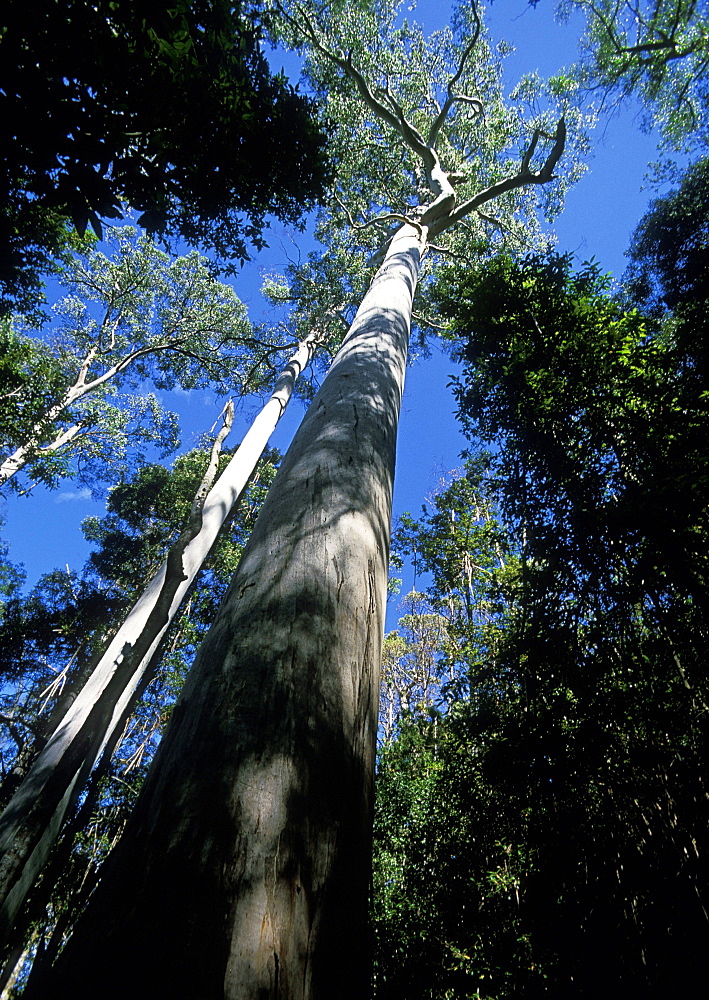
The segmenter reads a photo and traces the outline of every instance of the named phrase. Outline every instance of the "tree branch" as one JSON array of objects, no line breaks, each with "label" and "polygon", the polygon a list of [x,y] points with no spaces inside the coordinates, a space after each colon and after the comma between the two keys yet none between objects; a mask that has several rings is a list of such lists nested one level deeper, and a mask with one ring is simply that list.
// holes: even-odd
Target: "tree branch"
[{"label": "tree branch", "polygon": [[296,8],[306,27],[299,24],[277,3],[278,9],[289,23],[308,37],[315,49],[340,68],[353,82],[365,104],[376,116],[398,132],[406,144],[422,161],[430,188],[438,198],[451,196],[453,192],[440,165],[437,153],[428,145],[415,127],[408,121],[402,108],[387,87],[382,90],[394,111],[375,95],[367,83],[362,73],[353,65],[351,52],[346,55],[339,54],[331,49],[322,41],[316,28],[301,7]]},{"label": "tree branch", "polygon": [[397,213],[389,213],[369,220],[362,224],[353,224],[353,228],[357,230],[361,230],[378,223],[390,221],[397,221],[411,226],[417,229],[419,236],[423,237],[423,227],[418,221],[411,219],[404,215]]},{"label": "tree branch", "polygon": [[473,37],[461,55],[457,70],[448,82],[447,89],[447,98],[440,111],[430,128],[428,136],[428,147],[434,147],[441,129],[446,120],[452,106],[457,101],[474,104],[482,114],[483,105],[478,99],[454,94],[453,89],[463,73],[468,59],[477,44],[481,30],[481,23],[475,1],[472,5],[472,12],[476,23]]},{"label": "tree branch", "polygon": [[486,202],[517,188],[533,184],[545,184],[554,179],[553,171],[563,152],[566,138],[565,120],[561,118],[557,125],[554,144],[542,168],[536,174],[529,169],[529,163],[541,133],[536,130],[529,146],[523,155],[520,171],[515,175],[492,185],[462,204],[446,218],[441,220],[439,227],[432,225],[432,234],[436,235],[455,224],[460,220]]},{"label": "tree branch", "polygon": [[61,432],[51,443],[37,448],[38,454],[51,453],[56,451],[64,445],[75,438],[88,425],[83,421],[75,424]]}]

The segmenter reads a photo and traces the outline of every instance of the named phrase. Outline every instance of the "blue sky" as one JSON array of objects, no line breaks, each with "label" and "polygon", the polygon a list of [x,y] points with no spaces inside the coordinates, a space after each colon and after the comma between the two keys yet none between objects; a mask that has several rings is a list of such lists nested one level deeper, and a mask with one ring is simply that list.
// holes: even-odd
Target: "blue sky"
[{"label": "blue sky", "polygon": [[[618,118],[600,126],[594,136],[595,148],[586,173],[568,196],[565,210],[554,225],[560,250],[574,252],[581,260],[595,257],[605,269],[619,278],[625,268],[624,254],[630,235],[654,192],[642,189],[647,165],[656,155],[655,139],[640,132],[637,108],[630,107]],[[407,510],[416,513],[442,476],[460,465],[459,452],[466,446],[454,419],[454,405],[447,385],[455,365],[437,349],[429,360],[412,365],[408,373],[401,420],[395,488],[395,517]],[[45,571],[66,566],[79,571],[89,550],[80,531],[81,520],[90,513],[102,513],[102,507],[88,500],[80,487],[69,481],[52,494],[39,490],[31,496],[0,501],[0,512],[7,521],[1,535],[9,542],[12,561],[25,563],[30,585]],[[494,39],[504,38],[516,47],[516,53],[505,61],[505,79],[509,91],[522,73],[536,70],[545,77],[574,60],[580,27],[579,20],[563,26],[553,21],[553,0],[543,0],[534,10],[523,0],[496,0],[486,18]],[[287,255],[295,253],[294,239],[302,238],[279,225],[270,233],[270,247],[242,271],[234,283],[238,295],[248,306],[254,319],[259,319],[264,306],[258,291],[264,273],[284,266]],[[199,393],[181,403],[184,419],[183,445],[187,447],[216,420],[220,407]],[[431,30],[448,22],[449,3],[422,2],[409,14]],[[303,412],[295,402],[271,442],[284,451]],[[255,411],[254,404],[245,404],[241,416],[244,428]],[[396,616],[396,606],[390,611],[390,628]],[[235,428],[231,441],[238,440],[239,428]]]}]

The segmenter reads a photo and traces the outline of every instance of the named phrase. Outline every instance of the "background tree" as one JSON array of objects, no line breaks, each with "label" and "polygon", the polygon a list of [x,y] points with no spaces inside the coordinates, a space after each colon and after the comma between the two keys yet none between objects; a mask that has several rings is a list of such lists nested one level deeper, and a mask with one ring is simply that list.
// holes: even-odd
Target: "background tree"
[{"label": "background tree", "polygon": [[624,292],[629,303],[664,320],[665,335],[673,339],[698,378],[706,383],[708,372],[705,339],[705,315],[709,291],[709,265],[706,260],[709,249],[709,160],[703,158],[687,168],[678,187],[663,197],[655,199],[633,234],[627,255],[631,261],[624,277]]},{"label": "background tree", "polygon": [[[260,45],[259,4],[232,3],[227,0],[179,0],[169,3],[45,0],[31,8],[17,0],[7,0],[0,16],[0,139],[4,152],[0,186],[0,311],[35,308],[41,296],[41,275],[68,243],[70,222],[82,233],[89,224],[100,236],[102,220],[120,218],[128,206],[141,213],[137,224],[214,250],[225,266],[230,258],[247,256],[247,243],[259,245],[266,212],[296,222],[321,194],[327,174],[323,146],[312,103],[270,71]],[[291,152],[287,164],[280,151],[287,147]]]},{"label": "background tree", "polygon": [[139,237],[128,227],[110,233],[111,256],[97,250],[75,259],[63,282],[71,292],[55,306],[56,320],[40,339],[26,337],[5,326],[2,335],[9,349],[2,375],[6,388],[2,401],[2,460],[0,482],[7,482],[26,468],[32,480],[54,485],[59,477],[73,471],[80,481],[93,483],[117,476],[152,443],[168,454],[178,445],[176,417],[162,409],[155,394],[146,391],[146,382],[158,390],[209,388],[221,395],[239,395],[261,389],[273,375],[272,358],[289,346],[282,334],[256,334],[232,288],[213,279],[203,258],[194,253],[172,260],[146,237]]},{"label": "background tree", "polygon": [[[703,995],[690,959],[706,936],[706,797],[704,787],[707,689],[703,664],[706,632],[707,468],[705,392],[680,336],[681,311],[660,325],[613,302],[597,266],[586,265],[574,274],[569,257],[502,259],[462,284],[447,304],[456,331],[469,333],[458,397],[468,431],[496,444],[500,504],[517,541],[520,559],[516,606],[493,666],[494,687],[508,693],[504,710],[487,719],[471,711],[465,730],[476,737],[484,791],[496,804],[501,842],[525,862],[517,877],[519,931],[529,955],[515,989],[546,996],[629,995],[655,997],[678,985],[689,996]],[[543,990],[534,978],[541,969],[545,978]]]},{"label": "background tree", "polygon": [[[377,772],[372,913],[375,937],[375,997],[433,998],[453,996],[507,997],[543,982],[543,970],[530,971],[530,953],[520,910],[521,879],[527,868],[522,837],[527,806],[523,789],[506,789],[491,763],[505,720],[515,719],[522,688],[500,661],[507,633],[517,611],[515,600],[519,570],[495,508],[494,485],[481,454],[425,504],[419,519],[403,516],[393,537],[397,552],[416,565],[418,578],[426,581],[427,600],[447,625],[438,644],[439,686],[435,712],[400,713],[393,734],[380,749]],[[389,705],[383,697],[383,730]]]},{"label": "background tree", "polygon": [[[197,449],[177,459],[172,472],[161,466],[148,466],[109,494],[108,515],[86,522],[86,535],[99,546],[92,552],[80,579],[60,572],[40,582],[28,599],[15,601],[3,635],[5,682],[14,733],[25,734],[22,748],[14,747],[10,732],[4,745],[5,799],[17,784],[16,769],[24,772],[28,751],[35,755],[66,712],[125,613],[156,569],[166,545],[177,540],[190,510],[208,455]],[[42,880],[32,887],[10,934],[4,973],[8,977],[30,938],[38,947],[31,982],[35,982],[51,961],[97,880],[99,866],[121,830],[199,640],[215,612],[273,474],[277,453],[268,453],[261,464],[238,512],[234,512],[201,570],[185,607],[176,616],[119,726],[113,732],[88,785],[86,796],[53,850]],[[55,587],[63,586],[64,610],[56,598]],[[20,978],[23,983],[32,964],[31,955]]]},{"label": "background tree", "polygon": [[382,656],[382,682],[380,692],[380,733],[386,743],[394,737],[399,720],[403,717],[419,716],[430,717],[437,713],[436,703],[440,696],[440,667],[439,660],[445,637],[446,622],[443,617],[434,613],[423,594],[411,591],[402,602],[407,612],[398,620],[398,629],[385,635]]},{"label": "background tree", "polygon": [[24,893],[39,874],[63,820],[79,797],[84,781],[120,731],[127,711],[154,671],[153,661],[161,642],[221,532],[251,480],[271,434],[289,400],[298,377],[310,361],[315,347],[314,337],[299,346],[278,379],[270,400],[257,416],[232,459],[215,482],[223,440],[231,429],[234,413],[231,400],[225,409],[223,426],[215,438],[206,470],[193,499],[187,525],[168,551],[129,613],[86,675],[84,686],[66,707],[65,714],[55,713],[47,740],[0,818],[0,841],[4,855],[0,862],[3,935],[10,929]]}]

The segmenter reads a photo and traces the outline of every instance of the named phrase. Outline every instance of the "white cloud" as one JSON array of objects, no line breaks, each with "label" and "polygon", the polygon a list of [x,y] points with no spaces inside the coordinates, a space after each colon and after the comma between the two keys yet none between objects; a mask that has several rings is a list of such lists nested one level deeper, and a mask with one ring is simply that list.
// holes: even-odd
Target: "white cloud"
[{"label": "white cloud", "polygon": [[66,502],[91,499],[91,490],[87,487],[83,487],[74,491],[66,491],[59,493],[55,500],[56,503]]}]

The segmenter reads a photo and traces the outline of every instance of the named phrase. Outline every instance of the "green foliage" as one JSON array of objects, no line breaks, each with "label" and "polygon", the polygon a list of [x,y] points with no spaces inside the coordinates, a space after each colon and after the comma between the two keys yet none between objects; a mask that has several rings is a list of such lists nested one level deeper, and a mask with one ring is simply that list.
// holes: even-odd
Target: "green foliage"
[{"label": "green foliage", "polygon": [[18,333],[5,323],[0,332],[6,350],[0,370],[2,397],[0,404],[0,444],[4,453],[3,481],[25,467],[34,480],[53,486],[61,475],[72,474],[91,486],[123,475],[145,457],[147,446],[157,446],[164,456],[179,445],[176,416],[164,410],[149,385],[160,391],[180,388],[187,391],[208,388],[219,394],[241,395],[270,384],[285,335],[254,332],[232,288],[214,279],[204,258],[195,253],[172,259],[146,237],[137,237],[130,227],[109,233],[110,255],[98,250],[74,259],[64,281],[70,293],[56,305],[54,323],[37,338]]},{"label": "green foliage", "polygon": [[26,310],[34,305],[41,293],[41,276],[54,255],[63,251],[70,240],[68,221],[82,234],[89,224],[100,237],[102,220],[121,218],[127,205],[141,214],[137,223],[150,231],[171,234],[215,251],[225,265],[228,258],[247,256],[247,241],[261,246],[265,213],[296,222],[321,193],[327,172],[322,149],[324,140],[316,122],[313,105],[279,77],[272,76],[260,48],[259,5],[212,0],[177,0],[171,4],[106,0],[100,2],[43,0],[32,5],[7,0],[0,15],[0,138],[5,162],[0,181],[0,308]]},{"label": "green foliage", "polygon": [[664,335],[651,336],[652,328],[637,312],[626,312],[606,295],[607,283],[596,265],[588,265],[572,275],[570,258],[530,259],[522,266],[501,259],[480,280],[470,282],[451,311],[459,324],[464,315],[471,337],[462,351],[469,366],[457,390],[466,427],[505,445],[499,471],[512,484],[505,501],[508,515],[521,524],[529,508],[539,512],[526,540],[529,559],[547,557],[553,539],[556,563],[600,578],[613,566],[620,572],[625,559],[637,560],[663,591],[667,585],[689,594],[707,578],[706,551],[701,539],[706,527],[706,493],[709,481],[704,429],[708,402],[680,346]]},{"label": "green foliage", "polygon": [[659,315],[671,313],[675,321],[666,324],[666,335],[673,338],[696,367],[697,371],[706,382],[708,371],[704,331],[709,289],[709,159],[702,159],[687,169],[678,188],[664,197],[654,200],[633,235],[628,253],[631,262],[624,278],[627,296],[635,305]]},{"label": "green foliage", "polygon": [[385,641],[375,826],[373,914],[376,944],[375,981],[376,997],[449,998],[504,998],[543,982],[538,960],[533,962],[523,920],[521,884],[530,860],[520,832],[530,811],[525,785],[496,789],[489,762],[499,750],[503,726],[518,704],[523,690],[508,667],[500,669],[501,648],[515,612],[512,602],[519,571],[496,513],[488,455],[468,459],[464,472],[444,482],[417,519],[404,514],[393,533],[397,561],[410,560],[416,578],[427,580],[426,594],[409,594],[406,614]]},{"label": "green foliage", "polygon": [[566,0],[559,7],[562,17],[575,7],[587,16],[587,28],[582,44],[583,58],[577,70],[582,87],[599,92],[606,99],[614,95],[621,99],[636,95],[646,106],[645,126],[659,128],[667,147],[678,151],[705,146],[709,138],[707,130],[709,47],[709,19],[705,4],[691,0],[643,0],[631,3],[624,0]]},{"label": "green foliage", "polygon": [[37,339],[27,337],[15,330],[9,320],[0,320],[0,427],[5,428],[15,424],[23,410],[42,411],[48,408],[55,397],[61,390],[63,381],[61,366],[45,343]]},{"label": "green foliage", "polygon": [[[489,994],[574,998],[596,995],[656,997],[676,988],[699,997],[691,974],[692,956],[706,935],[707,802],[704,773],[707,748],[705,646],[707,602],[707,464],[705,395],[682,345],[680,314],[661,327],[609,298],[607,281],[593,263],[574,272],[568,256],[516,261],[502,257],[482,274],[470,275],[443,305],[463,343],[464,373],[456,389],[467,433],[494,444],[493,483],[519,556],[508,561],[507,610],[487,669],[469,672],[469,699],[444,721],[454,748],[441,799],[449,803],[460,788],[459,809],[484,818],[482,831],[473,819],[454,849],[469,872],[487,868],[490,885],[516,895],[514,908],[495,914],[489,942],[474,959],[479,969],[501,942],[523,941],[524,961],[509,951],[499,967],[515,973]],[[457,771],[467,765],[470,743],[479,771],[461,787]],[[462,923],[455,945],[480,924],[485,905]],[[501,870],[493,843],[504,845],[513,871]],[[494,843],[484,839],[487,821],[495,827]]]},{"label": "green foliage", "polygon": [[435,641],[440,657],[438,674],[441,701],[459,700],[466,692],[469,677],[475,669],[484,669],[486,658],[493,657],[498,639],[498,617],[505,612],[507,579],[508,543],[504,530],[498,520],[487,456],[482,454],[466,461],[463,471],[442,482],[432,499],[423,506],[419,520],[406,513],[396,523],[392,538],[393,553],[398,560],[408,559],[412,565],[415,585],[419,576],[429,581],[426,590],[426,604],[429,615],[436,618],[438,634]]},{"label": "green foliage", "polygon": [[375,995],[379,999],[405,996],[416,1000],[463,997],[484,1000],[543,995],[546,973],[531,948],[525,913],[524,881],[533,860],[524,836],[531,811],[526,788],[518,782],[503,787],[493,756],[500,747],[505,716],[511,713],[520,694],[505,701],[491,691],[486,698],[481,687],[470,704],[460,703],[444,720],[403,722],[398,738],[381,748],[378,765],[374,863]]},{"label": "green foliage", "polygon": [[[706,386],[701,347],[706,335],[702,171],[694,168],[679,191],[654,205],[634,238],[630,287],[612,299],[609,281],[592,262],[575,270],[568,256],[502,257],[437,293],[465,367],[455,390],[470,439],[487,443],[491,452],[418,520],[403,518],[397,535],[400,551],[426,579],[432,608],[454,597],[465,611],[465,560],[479,568],[469,587],[484,620],[459,613],[431,655],[440,663],[456,661],[458,678],[439,717],[403,716],[380,752],[373,905],[377,938],[377,996],[581,999],[592,996],[659,998],[673,991],[700,998],[693,960],[706,939],[708,828],[706,773],[709,691],[705,667],[708,603],[709,493]],[[401,659],[411,649],[394,634],[391,654]],[[479,522],[481,469],[489,517]],[[631,301],[652,307],[645,317],[627,305]]]}]

